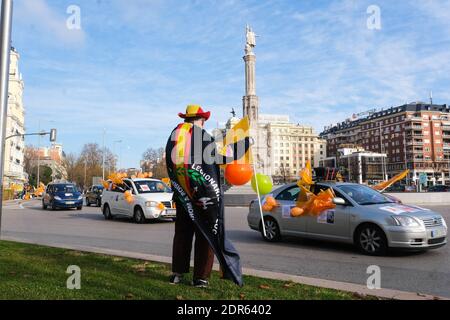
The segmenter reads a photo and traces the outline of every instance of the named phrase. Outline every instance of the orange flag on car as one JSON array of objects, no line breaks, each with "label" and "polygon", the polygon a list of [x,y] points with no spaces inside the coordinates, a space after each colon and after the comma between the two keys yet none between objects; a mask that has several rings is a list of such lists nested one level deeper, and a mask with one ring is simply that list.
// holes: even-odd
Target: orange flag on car
[{"label": "orange flag on car", "polygon": [[384,190],[395,183],[405,178],[408,174],[410,170],[408,169],[395,176],[392,178],[377,185],[373,186],[373,189],[380,191],[382,191]]}]

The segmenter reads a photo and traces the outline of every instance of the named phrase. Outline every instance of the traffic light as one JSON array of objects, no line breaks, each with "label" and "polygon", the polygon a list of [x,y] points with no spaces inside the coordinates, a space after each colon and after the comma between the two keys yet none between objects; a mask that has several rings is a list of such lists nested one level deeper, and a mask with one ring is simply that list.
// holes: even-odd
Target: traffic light
[{"label": "traffic light", "polygon": [[50,142],[56,142],[56,133],[57,133],[56,129],[51,129],[50,134]]}]

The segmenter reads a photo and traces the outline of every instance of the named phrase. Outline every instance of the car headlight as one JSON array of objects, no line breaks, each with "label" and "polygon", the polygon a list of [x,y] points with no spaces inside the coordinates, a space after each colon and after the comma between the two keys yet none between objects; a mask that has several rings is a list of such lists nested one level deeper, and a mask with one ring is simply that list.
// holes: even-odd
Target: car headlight
[{"label": "car headlight", "polygon": [[59,196],[54,196],[54,199],[59,201],[62,200]]},{"label": "car headlight", "polygon": [[417,220],[412,217],[408,216],[400,215],[395,215],[397,216],[392,216],[392,217],[394,221],[395,225],[399,226],[410,227],[420,227],[421,225]]},{"label": "car headlight", "polygon": [[84,197],[80,196],[79,195],[78,200],[82,200],[83,198]]},{"label": "car headlight", "polygon": [[148,207],[157,207],[159,204],[159,202],[153,201],[149,201],[145,202],[145,205]]}]

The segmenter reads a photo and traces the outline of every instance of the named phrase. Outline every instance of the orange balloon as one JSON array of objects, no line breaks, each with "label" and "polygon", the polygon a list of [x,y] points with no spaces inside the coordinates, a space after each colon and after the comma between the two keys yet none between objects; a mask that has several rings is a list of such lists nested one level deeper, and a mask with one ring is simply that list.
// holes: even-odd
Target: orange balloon
[{"label": "orange balloon", "polygon": [[303,208],[295,207],[291,209],[291,215],[292,217],[296,217],[301,216],[304,212]]},{"label": "orange balloon", "polygon": [[278,205],[277,201],[272,197],[270,196],[266,198],[266,204],[267,204],[273,207]]},{"label": "orange balloon", "polygon": [[253,175],[253,171],[251,165],[247,164],[240,164],[235,161],[227,165],[225,169],[225,177],[228,182],[233,185],[238,186],[243,185],[249,182],[251,179]]},{"label": "orange balloon", "polygon": [[124,194],[124,197],[127,202],[128,203],[130,204],[134,202],[134,198],[130,191],[126,191]]},{"label": "orange balloon", "polygon": [[166,209],[165,205],[163,203],[159,203],[158,205],[158,209],[162,210]]},{"label": "orange balloon", "polygon": [[269,205],[267,203],[263,205],[262,208],[263,211],[271,211],[273,210],[273,206]]}]

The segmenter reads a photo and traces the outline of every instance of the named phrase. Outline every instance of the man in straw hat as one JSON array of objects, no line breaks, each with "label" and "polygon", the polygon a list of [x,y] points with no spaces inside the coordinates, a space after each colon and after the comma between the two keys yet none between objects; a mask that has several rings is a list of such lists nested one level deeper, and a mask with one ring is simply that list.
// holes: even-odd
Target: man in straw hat
[{"label": "man in straw hat", "polygon": [[189,272],[190,260],[193,237],[195,233],[195,245],[193,285],[199,287],[207,287],[213,264],[215,254],[221,266],[224,278],[232,280],[238,285],[242,285],[242,277],[240,259],[238,253],[231,243],[225,238],[223,191],[220,182],[220,164],[229,163],[244,156],[250,146],[250,141],[248,137],[230,146],[231,156],[221,155],[217,150],[214,140],[204,129],[204,124],[210,117],[210,112],[204,112],[199,105],[188,105],[185,113],[180,113],[179,116],[184,119],[184,123],[180,123],[172,132],[166,147],[167,168],[174,194],[174,200],[176,204],[177,215],[173,245],[172,268],[173,274],[170,278],[170,283],[177,284],[181,282],[184,274]]}]

